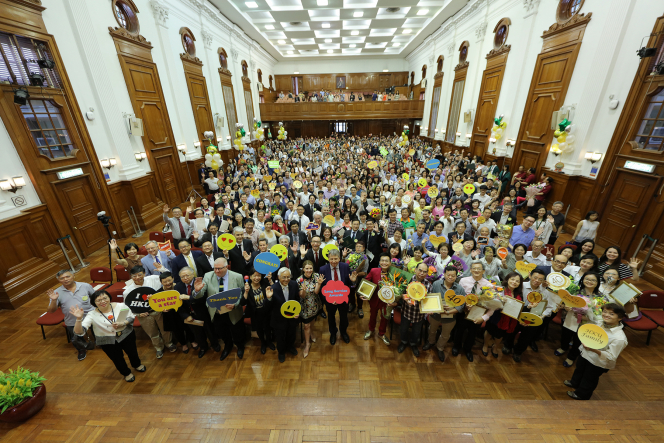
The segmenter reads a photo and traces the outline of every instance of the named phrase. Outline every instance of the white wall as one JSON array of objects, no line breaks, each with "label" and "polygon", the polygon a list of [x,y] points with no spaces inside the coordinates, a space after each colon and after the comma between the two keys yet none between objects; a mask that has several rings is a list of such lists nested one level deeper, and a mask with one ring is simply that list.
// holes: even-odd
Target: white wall
[{"label": "white wall", "polygon": [[[0,191],[0,220],[19,215],[21,210],[41,204],[41,202],[16,150],[4,124],[0,118],[0,153],[2,160],[0,163],[0,180],[9,179],[13,177],[22,176],[26,182],[26,186],[13,193],[6,191]],[[23,197],[25,201],[25,205],[16,207],[12,200],[13,197]]]},{"label": "white wall", "polygon": [[387,69],[392,72],[400,72],[409,70],[409,62],[402,58],[369,58],[360,60],[356,57],[343,60],[327,60],[323,56],[321,60],[299,60],[301,59],[285,60],[277,63],[274,67],[275,74],[280,75],[290,75],[297,71],[301,74],[336,73],[379,72]]},{"label": "white wall", "polygon": [[[440,54],[445,58],[440,104],[436,126],[439,130],[436,139],[443,139],[442,130],[446,128],[453,85],[454,67],[458,64],[459,46],[466,39],[470,44],[467,60],[469,65],[461,108],[462,112],[470,110],[475,114],[483,70],[486,66],[485,56],[493,47],[493,28],[504,17],[509,17],[511,21],[507,43],[511,46],[496,112],[497,116],[503,113],[508,126],[502,139],[496,143],[497,153],[511,157],[514,149],[505,147],[506,138],[516,139],[537,57],[542,48],[541,34],[554,23],[558,1],[486,0],[471,0],[467,6],[445,23],[406,58],[410,64],[409,70],[419,73],[424,64],[428,65],[427,74],[428,81],[423,126],[428,126],[433,88],[433,77],[436,73],[435,62]],[[550,154],[546,165],[551,167],[558,161],[565,163],[564,173],[590,175],[591,164],[584,159],[585,151],[606,152],[639,63],[635,52],[640,46],[641,38],[650,33],[656,17],[662,14],[661,1],[650,0],[586,0],[580,13],[592,13],[592,18],[587,26],[575,68],[563,106],[576,105],[576,111],[572,123],[577,125],[575,151],[558,157]],[[472,128],[461,119],[457,131],[462,134],[456,144],[466,146],[469,142],[465,135]],[[610,94],[621,102],[617,110],[609,110],[608,105]]]}]

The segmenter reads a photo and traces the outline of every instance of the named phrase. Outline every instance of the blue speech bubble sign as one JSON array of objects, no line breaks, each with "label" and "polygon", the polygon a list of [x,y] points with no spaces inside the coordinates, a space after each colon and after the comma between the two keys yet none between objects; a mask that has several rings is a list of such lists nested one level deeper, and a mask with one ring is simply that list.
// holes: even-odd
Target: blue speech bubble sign
[{"label": "blue speech bubble sign", "polygon": [[440,161],[437,159],[432,159],[428,161],[427,161],[425,165],[426,168],[430,170],[436,169],[440,164]]},{"label": "blue speech bubble sign", "polygon": [[261,274],[266,275],[275,271],[279,268],[280,264],[280,260],[277,255],[271,252],[264,252],[257,255],[254,260],[254,269]]},{"label": "blue speech bubble sign", "polygon": [[243,292],[243,288],[235,288],[211,296],[207,298],[206,303],[209,308],[214,308],[216,311],[228,304],[235,304]]}]

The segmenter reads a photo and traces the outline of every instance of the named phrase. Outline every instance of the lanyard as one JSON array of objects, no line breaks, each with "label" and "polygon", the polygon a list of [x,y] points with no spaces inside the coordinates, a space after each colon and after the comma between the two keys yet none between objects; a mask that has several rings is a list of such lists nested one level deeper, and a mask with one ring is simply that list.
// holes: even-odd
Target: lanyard
[{"label": "lanyard", "polygon": [[[109,322],[111,325],[112,326],[115,321],[115,314],[114,316],[112,305],[111,307],[111,315],[108,317],[104,314],[98,309],[98,310],[105,320]],[[119,337],[121,336],[122,332],[123,331],[116,331],[116,336]]]}]

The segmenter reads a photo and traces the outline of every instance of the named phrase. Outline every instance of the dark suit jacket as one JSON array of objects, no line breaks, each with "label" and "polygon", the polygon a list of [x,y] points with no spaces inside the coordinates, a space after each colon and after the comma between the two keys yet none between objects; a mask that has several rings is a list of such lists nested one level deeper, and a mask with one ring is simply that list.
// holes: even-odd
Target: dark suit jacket
[{"label": "dark suit jacket", "polygon": [[[304,206],[304,213],[309,219],[309,220],[313,222],[313,213],[316,211],[321,211],[321,207],[318,203],[314,203],[313,209],[309,203],[305,205]],[[307,227],[302,227],[302,229],[303,229]]]},{"label": "dark suit jacket", "polygon": [[[453,235],[459,235],[455,232],[457,231],[454,231],[448,234],[448,242],[450,245],[456,242],[453,239]],[[471,235],[466,232],[464,234],[464,241],[467,240],[471,240],[473,239],[472,235]]]},{"label": "dark suit jacket", "polygon": [[302,259],[302,263],[308,260],[314,263],[314,273],[318,273],[321,267],[329,263],[323,256],[322,253],[323,248],[320,248],[318,252],[318,262],[315,261],[313,249],[309,249],[306,253]]},{"label": "dark suit jacket", "polygon": [[[359,240],[365,241],[365,247],[366,245],[366,241],[365,232],[360,230],[359,229],[356,233],[355,238],[356,240],[361,241]],[[343,237],[346,238],[350,238],[351,236],[351,230],[346,230]]]},{"label": "dark suit jacket", "polygon": [[[204,253],[195,259],[196,266],[199,270],[199,275],[202,276],[206,273],[213,271],[213,269]],[[215,260],[218,258],[223,258],[224,256],[222,252],[212,252],[212,255]]]},{"label": "dark suit jacket", "polygon": [[[305,232],[301,230],[299,230],[296,239],[299,245],[304,245],[308,247],[309,243],[308,238]],[[293,243],[293,235],[292,231],[287,234],[287,235],[290,240],[290,244],[292,247]]]},{"label": "dark suit jacket", "polygon": [[[191,315],[194,319],[206,321],[210,321],[208,310],[206,303],[206,297],[197,299],[192,298],[188,300],[182,300],[182,306],[177,311],[178,315],[184,320]],[[173,288],[181,294],[187,294],[187,286],[181,281],[175,285]],[[192,288],[192,295],[193,293],[193,282],[191,282]]]},{"label": "dark suit jacket", "polygon": [[[183,268],[189,266],[184,256],[180,254],[171,261],[171,271],[175,284],[180,282],[179,270]],[[196,259],[203,254],[201,251],[190,251],[193,256],[194,262],[196,262]],[[198,270],[197,275],[202,277],[204,274]]]},{"label": "dark suit jacket", "polygon": [[[280,282],[277,282],[272,285],[273,293],[273,297],[267,301],[271,311],[271,318],[270,325],[275,329],[284,330],[289,326],[295,326],[301,319],[286,319],[281,313],[281,307],[286,301]],[[291,279],[288,285],[289,299],[302,303],[299,296],[299,285]]]},{"label": "dark suit jacket", "polygon": [[288,266],[286,266],[286,261],[281,261],[278,269],[272,273],[272,278],[275,283],[278,279],[278,271],[284,267],[288,267],[291,271],[291,279],[295,280],[300,277],[301,271],[301,257],[299,253],[295,255],[289,247],[288,252]]},{"label": "dark suit jacket", "polygon": [[[237,245],[233,249],[229,250],[229,260],[231,267],[233,271],[243,275],[247,275],[248,268],[250,264],[246,262],[243,255],[240,247]],[[244,239],[243,243],[245,251],[251,255],[253,251],[253,245],[251,239]]]},{"label": "dark suit jacket", "polygon": [[[491,219],[495,221],[496,224],[499,224],[502,214],[502,209],[499,211],[495,212],[491,215]],[[511,212],[507,220],[507,224],[513,224],[511,225],[515,226],[518,224],[516,220],[516,216],[515,215],[513,216]]]},{"label": "dark suit jacket", "polygon": [[[350,288],[353,284],[350,280],[350,269],[348,264],[344,262],[339,262],[338,266],[339,268],[339,278],[346,286]],[[325,282],[323,286],[328,282],[332,280],[332,270],[329,263],[320,269],[320,274],[325,277]]]},{"label": "dark suit jacket", "polygon": [[371,231],[365,231],[366,239],[366,250],[372,253],[374,257],[371,263],[377,263],[380,255],[383,251],[382,245],[384,241],[384,234],[382,230],[379,230],[379,232]]}]

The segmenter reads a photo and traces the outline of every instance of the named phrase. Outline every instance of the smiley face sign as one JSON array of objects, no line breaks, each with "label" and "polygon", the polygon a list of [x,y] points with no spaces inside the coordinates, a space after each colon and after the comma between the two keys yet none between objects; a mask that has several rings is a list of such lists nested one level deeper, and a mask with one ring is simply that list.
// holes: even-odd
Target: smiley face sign
[{"label": "smiley face sign", "polygon": [[461,295],[457,295],[453,290],[447,290],[444,295],[444,299],[447,305],[451,307],[455,307],[463,305],[466,301],[465,297]]},{"label": "smiley face sign", "polygon": [[251,196],[255,197],[253,198],[258,198],[260,195],[260,191],[257,189],[255,189],[251,191]]},{"label": "smiley face sign", "polygon": [[374,160],[374,161],[369,162],[367,166],[369,169],[373,169],[377,167],[378,165],[377,161]]},{"label": "smiley face sign", "polygon": [[519,315],[518,320],[521,325],[526,326],[539,326],[543,324],[543,319],[536,315],[528,312],[524,312]]},{"label": "smiley face sign", "polygon": [[224,234],[223,234],[218,238],[217,242],[219,249],[224,250],[229,250],[233,249],[236,245],[236,238],[232,234],[226,233]]},{"label": "smiley face sign", "polygon": [[330,251],[335,249],[338,250],[340,249],[334,244],[328,244],[323,250],[322,254],[325,259],[328,260],[328,255]]},{"label": "smiley face sign", "polygon": [[293,182],[293,186],[298,189],[302,188],[302,183],[298,180],[297,180]]},{"label": "smiley face sign", "polygon": [[425,178],[420,178],[418,182],[418,185],[421,187],[425,187],[427,184],[427,182]]},{"label": "smiley face sign", "polygon": [[409,179],[409,175],[408,173],[404,173],[402,176],[403,180],[408,181]]},{"label": "smiley face sign", "polygon": [[408,153],[411,157],[415,152],[415,151],[414,149],[410,149],[408,152]]},{"label": "smiley face sign", "polygon": [[292,319],[298,316],[301,311],[301,307],[300,303],[294,300],[289,301],[284,303],[281,307],[281,312],[282,316],[288,319]]},{"label": "smiley face sign", "polygon": [[274,190],[276,187],[276,183],[272,182],[271,182],[267,184],[269,185],[268,186],[270,190]]},{"label": "smiley face sign", "polygon": [[469,184],[464,185],[463,190],[464,193],[468,195],[470,195],[474,193],[475,191],[475,187],[474,185],[469,183]]},{"label": "smiley face sign", "polygon": [[433,186],[428,189],[427,194],[429,197],[434,198],[438,196],[439,192],[438,188]]},{"label": "smiley face sign", "polygon": [[426,287],[421,283],[417,282],[413,282],[408,285],[407,290],[408,296],[414,300],[420,301],[425,297],[427,292]]},{"label": "smiley face sign", "polygon": [[273,246],[270,250],[270,252],[274,254],[278,257],[280,261],[283,261],[288,255],[288,249],[284,246],[280,244],[278,244]]}]

